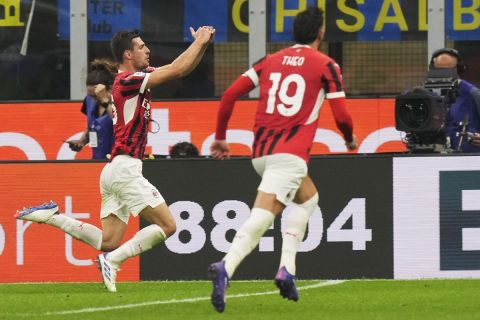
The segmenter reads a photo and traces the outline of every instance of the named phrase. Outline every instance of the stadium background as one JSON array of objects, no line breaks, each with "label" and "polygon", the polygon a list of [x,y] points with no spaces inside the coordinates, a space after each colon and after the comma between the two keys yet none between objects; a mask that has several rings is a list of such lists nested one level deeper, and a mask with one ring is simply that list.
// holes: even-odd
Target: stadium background
[{"label": "stadium background", "polygon": [[[291,44],[289,25],[296,9],[317,4],[327,9],[327,31],[322,50],[336,59],[342,67],[348,98],[348,106],[353,116],[360,144],[359,155],[331,155],[346,151],[334,126],[328,103],[322,108],[318,136],[312,152],[318,155],[309,166],[322,191],[319,207],[323,215],[322,222],[316,221],[317,233],[309,234],[312,248],[298,257],[306,278],[362,278],[479,277],[480,246],[477,238],[479,208],[475,204],[480,186],[478,159],[473,155],[406,156],[392,153],[405,151],[400,133],[394,129],[393,96],[423,82],[427,70],[428,52],[426,22],[427,0],[338,1],[267,0],[267,53]],[[63,142],[83,131],[85,119],[80,112],[80,101],[70,101],[70,77],[69,0],[37,0],[29,34],[27,55],[20,54],[32,0],[0,0],[0,151],[0,248],[0,282],[47,281],[99,281],[93,262],[94,251],[54,230],[15,221],[12,217],[15,210],[23,206],[51,199],[58,200],[62,211],[95,224],[99,210],[98,175],[104,163],[84,160],[90,158],[87,150],[75,156]],[[182,140],[193,141],[205,154],[213,132],[218,100],[226,86],[248,67],[248,0],[161,0],[88,0],[88,60],[109,55],[108,41],[117,29],[138,28],[151,49],[153,65],[168,63],[189,45],[187,30],[189,25],[210,24],[217,28],[217,37],[199,66],[190,76],[154,90],[154,116],[159,125],[149,136],[151,153],[165,155],[169,145]],[[125,263],[118,280],[203,278],[205,265],[221,256],[225,245],[246,209],[251,205],[257,181],[246,158],[219,164],[206,158],[192,161],[166,159],[145,162],[145,175],[156,183],[188,229],[172,238],[172,244]],[[464,78],[478,85],[480,72],[477,51],[480,34],[480,3],[470,0],[446,0],[445,5],[445,45],[461,50],[468,68]],[[280,224],[276,224],[252,258],[260,262],[239,270],[239,278],[270,277],[278,252]],[[239,156],[248,155],[255,99],[247,99],[238,106],[232,120],[231,137],[238,140],[233,150]],[[129,228],[128,238],[141,226],[135,219]],[[243,181],[232,184],[224,177],[243,177]],[[191,243],[197,243],[196,251],[182,252]],[[214,220],[214,212],[226,215],[222,221]],[[159,263],[166,257],[173,263],[166,265]],[[220,237],[213,239],[214,229]]]},{"label": "stadium background", "polygon": [[[326,35],[322,50],[336,59],[342,67],[348,97],[364,96],[373,97],[392,96],[422,83],[427,69],[427,0],[336,1],[326,0],[267,0],[266,4],[267,34],[266,52],[272,52],[291,43],[291,21],[298,9],[310,5],[318,5],[325,8],[327,18]],[[161,0],[89,0],[88,5],[88,62],[96,57],[110,56],[108,42],[115,31],[124,28],[138,28],[151,50],[151,60],[154,65],[161,65],[171,61],[189,45],[188,27],[192,25],[211,24],[217,28],[216,40],[197,69],[188,77],[157,89],[153,96],[157,99],[218,98],[231,81],[248,68],[248,0]],[[18,100],[69,99],[69,56],[69,0],[37,0],[29,34],[28,53],[25,57],[19,54],[26,28],[32,0],[2,0],[0,7],[0,78],[2,85],[0,91],[0,100]],[[478,2],[470,0],[447,0],[445,4],[445,46],[454,47],[461,51],[469,68],[464,78],[478,85],[480,70],[476,52],[480,40]],[[10,5],[19,5],[14,18],[6,19]]]}]

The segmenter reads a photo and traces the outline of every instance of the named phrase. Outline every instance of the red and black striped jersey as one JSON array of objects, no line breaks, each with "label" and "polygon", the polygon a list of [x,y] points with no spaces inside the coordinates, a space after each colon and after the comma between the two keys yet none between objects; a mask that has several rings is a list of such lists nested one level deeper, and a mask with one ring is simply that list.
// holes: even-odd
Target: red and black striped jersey
[{"label": "red and black striped jersey", "polygon": [[128,72],[122,72],[116,75],[114,83],[112,87],[113,111],[114,137],[115,141],[112,150],[112,159],[117,155],[125,154],[143,160],[151,114],[151,92],[146,87],[150,73],[156,69],[150,67],[143,71],[134,73]]},{"label": "red and black striped jersey", "polygon": [[350,116],[345,109],[345,96],[343,82],[340,68],[333,59],[324,54],[305,45],[296,45],[267,56],[255,64],[229,87],[222,98],[217,127],[216,138],[221,140],[225,138],[226,124],[230,115],[233,101],[256,86],[260,86],[260,93],[254,128],[253,158],[278,153],[287,153],[296,155],[308,162],[310,149],[317,130],[319,112],[325,98],[332,99],[332,109],[336,108],[334,115],[338,126],[347,141],[351,141],[353,128]]}]

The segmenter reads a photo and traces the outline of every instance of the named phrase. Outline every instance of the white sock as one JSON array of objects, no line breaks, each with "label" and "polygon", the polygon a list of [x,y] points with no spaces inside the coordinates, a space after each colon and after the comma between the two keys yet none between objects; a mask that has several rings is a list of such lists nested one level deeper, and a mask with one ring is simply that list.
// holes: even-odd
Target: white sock
[{"label": "white sock", "polygon": [[293,204],[293,208],[288,217],[286,223],[285,233],[283,235],[282,249],[280,267],[285,266],[287,270],[290,274],[295,275],[296,271],[296,267],[295,260],[299,245],[303,239],[310,216],[316,208],[318,201],[318,192],[314,196],[302,204]]},{"label": "white sock", "polygon": [[225,268],[230,279],[232,277],[236,269],[241,262],[258,244],[261,237],[272,224],[275,217],[272,213],[266,210],[258,208],[253,208],[250,216],[237,232],[230,248],[223,260],[225,261]]},{"label": "white sock", "polygon": [[107,259],[113,266],[118,268],[123,261],[130,257],[136,256],[144,252],[149,250],[153,247],[166,239],[166,235],[160,226],[153,224],[138,231],[133,237],[118,248],[107,254]]},{"label": "white sock", "polygon": [[62,230],[66,233],[79,240],[93,247],[98,250],[100,250],[102,242],[102,230],[95,226],[75,219],[69,217],[63,214],[56,214],[44,223],[58,228]]}]

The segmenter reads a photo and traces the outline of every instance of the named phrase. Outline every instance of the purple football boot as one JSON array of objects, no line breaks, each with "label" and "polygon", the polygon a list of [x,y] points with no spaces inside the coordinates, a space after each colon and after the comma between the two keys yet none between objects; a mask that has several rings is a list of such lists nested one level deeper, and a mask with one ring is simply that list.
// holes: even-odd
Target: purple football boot
[{"label": "purple football boot", "polygon": [[296,277],[288,272],[284,266],[278,270],[275,278],[275,282],[276,286],[280,289],[280,295],[285,298],[289,300],[298,301],[299,297],[296,287]]},{"label": "purple football boot", "polygon": [[226,300],[226,290],[228,286],[229,281],[227,273],[225,269],[225,261],[219,261],[221,262],[214,263],[209,266],[208,273],[208,278],[212,280],[213,287],[211,297],[211,302],[217,312],[223,312],[225,308]]}]

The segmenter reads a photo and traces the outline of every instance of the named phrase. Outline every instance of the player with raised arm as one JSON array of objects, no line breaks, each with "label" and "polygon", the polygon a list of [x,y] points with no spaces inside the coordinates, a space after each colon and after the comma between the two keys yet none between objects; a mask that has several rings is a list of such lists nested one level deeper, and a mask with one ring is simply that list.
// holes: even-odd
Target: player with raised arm
[{"label": "player with raised arm", "polygon": [[224,312],[228,283],[242,260],[258,245],[260,238],[272,224],[276,216],[280,215],[287,204],[292,202],[293,209],[287,219],[283,240],[280,264],[275,281],[282,297],[297,301],[298,295],[295,284],[296,265],[295,258],[300,243],[303,239],[308,221],[318,204],[318,195],[316,187],[308,175],[307,166],[309,159],[309,152],[316,132],[319,112],[325,98],[329,99],[337,126],[342,133],[348,149],[353,150],[357,148],[351,117],[346,109],[344,88],[340,68],[335,61],[318,50],[323,34],[323,11],[316,7],[311,7],[296,16],[293,27],[296,44],[265,57],[235,80],[225,92],[220,102],[215,139],[211,146],[211,155],[217,159],[229,158],[229,148],[226,140],[226,128],[236,100],[256,87],[260,85],[260,93],[254,127],[254,140],[252,148],[252,163],[256,171],[262,178],[254,205],[250,216],[237,232],[229,251],[221,261],[210,265],[209,273],[213,286],[211,301],[217,312]]},{"label": "player with raised arm", "polygon": [[[18,211],[16,215],[17,219],[39,222],[53,226],[105,253],[98,255],[98,266],[107,289],[111,292],[116,292],[116,274],[122,262],[128,258],[139,255],[164,241],[176,231],[176,224],[165,201],[157,189],[142,174],[142,161],[147,140],[148,127],[151,116],[151,94],[150,89],[170,80],[179,78],[188,74],[197,66],[209,44],[213,39],[215,31],[214,27],[201,27],[196,30],[190,29],[194,41],[185,51],[170,64],[157,68],[149,67],[150,51],[137,31],[119,31],[111,41],[112,54],[119,63],[119,73],[116,77],[112,88],[114,133],[115,139],[110,161],[103,169],[100,178],[100,188],[102,199],[100,216],[102,229],[59,213],[57,204],[52,202]],[[135,217],[139,215],[151,224],[137,232],[132,238],[121,245],[122,239],[127,227],[130,213]]]}]

